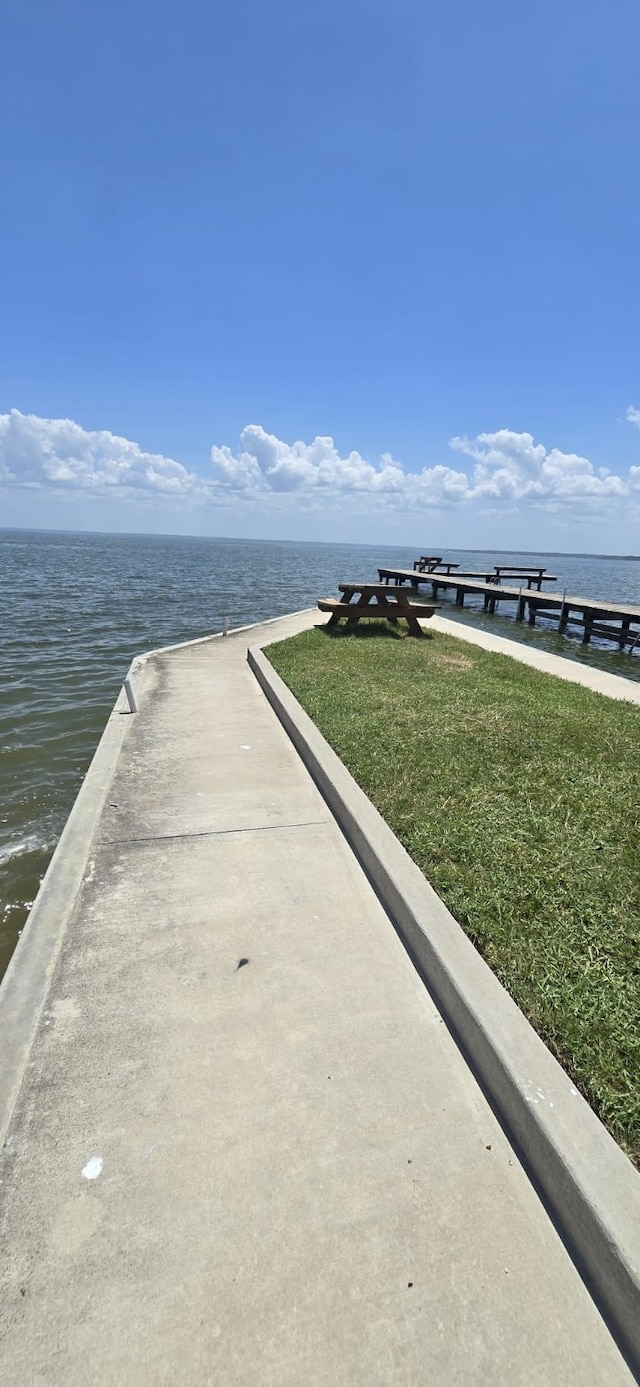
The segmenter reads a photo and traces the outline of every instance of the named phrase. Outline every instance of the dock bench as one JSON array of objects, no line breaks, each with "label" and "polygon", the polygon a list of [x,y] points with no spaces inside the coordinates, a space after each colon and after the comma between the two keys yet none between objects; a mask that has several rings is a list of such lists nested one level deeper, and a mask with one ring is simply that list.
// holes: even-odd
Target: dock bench
[{"label": "dock bench", "polygon": [[500,586],[503,575],[509,580],[517,582],[519,580],[526,581],[528,591],[534,587],[540,592],[543,582],[557,582],[557,576],[548,573],[545,567],[534,565],[494,565],[494,571],[495,577],[488,579]]},{"label": "dock bench", "polygon": [[447,573],[450,573],[452,569],[458,569],[461,565],[457,562],[445,560],[440,556],[422,555],[414,562],[413,567],[415,571],[424,572],[431,572],[438,569]]}]

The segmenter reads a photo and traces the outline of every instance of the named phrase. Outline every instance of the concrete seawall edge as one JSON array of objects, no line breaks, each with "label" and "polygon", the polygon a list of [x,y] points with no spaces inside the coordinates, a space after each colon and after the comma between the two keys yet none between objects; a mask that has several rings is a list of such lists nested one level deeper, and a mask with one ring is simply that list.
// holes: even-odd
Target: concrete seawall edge
[{"label": "concrete seawall edge", "polygon": [[[0,1148],[4,1142],[38,1022],[50,985],[63,937],[73,915],[89,858],[91,842],[111,784],[129,725],[130,712],[123,682],[39,888],[37,895],[0,985],[0,1049],[3,1059],[0,1069]],[[226,638],[219,632],[191,640],[149,650],[134,657],[125,677],[138,687],[149,663],[155,656],[191,649]],[[254,629],[276,626],[283,618],[275,618],[230,630],[228,639],[241,636]]]},{"label": "concrete seawall edge", "polygon": [[63,936],[73,914],[87,864],[92,838],[112,779],[128,727],[128,708],[125,693],[121,690],[115,703],[54,852],[0,986],[0,1051],[4,1059],[0,1070],[0,1146],[5,1138],[37,1025],[51,981]]}]

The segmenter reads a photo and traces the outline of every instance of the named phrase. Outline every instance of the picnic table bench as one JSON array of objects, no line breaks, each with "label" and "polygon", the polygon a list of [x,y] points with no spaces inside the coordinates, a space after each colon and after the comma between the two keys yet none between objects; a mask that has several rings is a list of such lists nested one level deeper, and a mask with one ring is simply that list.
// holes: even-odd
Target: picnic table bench
[{"label": "picnic table bench", "polygon": [[417,618],[432,618],[437,605],[420,601],[410,601],[410,590],[400,586],[391,587],[384,583],[359,582],[355,583],[339,583],[338,588],[343,597],[318,599],[317,605],[321,611],[330,613],[329,627],[338,625],[341,618],[345,618],[347,630],[353,631],[362,618],[384,618],[397,626],[399,617],[406,620],[410,634],[416,637],[424,636]]}]

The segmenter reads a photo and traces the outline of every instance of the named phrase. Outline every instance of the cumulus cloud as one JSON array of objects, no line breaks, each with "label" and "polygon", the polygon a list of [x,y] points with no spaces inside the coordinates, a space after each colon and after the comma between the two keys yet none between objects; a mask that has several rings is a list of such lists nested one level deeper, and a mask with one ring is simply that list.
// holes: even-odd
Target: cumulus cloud
[{"label": "cumulus cloud", "polygon": [[494,433],[482,433],[473,439],[455,437],[449,441],[451,448],[470,457],[475,463],[469,491],[469,499],[516,504],[532,505],[555,509],[578,502],[583,504],[602,503],[623,495],[627,489],[624,479],[612,474],[605,467],[596,471],[589,460],[577,454],[563,452],[555,448],[548,451],[543,444],[536,444],[531,434],[502,429]]},{"label": "cumulus cloud", "polygon": [[236,455],[227,447],[213,447],[211,453],[214,477],[225,486],[238,491],[253,490],[263,493],[312,491],[327,496],[348,493],[363,493],[369,496],[399,496],[405,493],[409,474],[388,454],[383,455],[378,465],[372,464],[355,451],[342,458],[330,436],[318,436],[309,444],[300,441],[289,444],[268,433],[260,425],[247,425],[240,437],[241,448]]},{"label": "cumulus cloud", "polygon": [[214,476],[220,485],[235,492],[265,497],[272,492],[291,492],[325,496],[361,496],[394,509],[427,509],[475,502],[506,506],[526,505],[554,509],[575,504],[603,504],[625,494],[632,482],[601,468],[596,471],[589,459],[535,442],[532,435],[503,429],[493,433],[482,433],[473,438],[453,437],[448,444],[452,451],[469,458],[473,466],[466,471],[439,464],[411,473],[387,453],[374,465],[355,452],[341,458],[331,437],[318,437],[311,443],[285,443],[259,426],[250,424],[242,431],[238,453],[227,447],[213,447],[211,456]]},{"label": "cumulus cloud", "polygon": [[50,420],[12,410],[9,414],[0,415],[0,478],[4,483],[38,488],[49,487],[97,493],[125,489],[174,497],[191,494],[199,485],[199,479],[179,463],[161,455],[144,452],[137,444],[105,430],[87,431],[71,420],[65,419]]},{"label": "cumulus cloud", "polygon": [[629,406],[626,412],[626,416],[627,421],[634,424],[640,428],[640,410],[633,407]]},{"label": "cumulus cloud", "polygon": [[[354,450],[343,457],[330,436],[287,443],[255,423],[244,427],[237,450],[215,444],[211,450],[210,471],[203,477],[164,455],[147,453],[136,443],[103,430],[89,432],[71,420],[49,420],[15,411],[0,417],[0,484],[108,496],[119,495],[232,506],[245,501],[274,511],[341,507],[347,497],[353,510],[407,512],[473,506],[482,510],[537,509],[596,514],[640,493],[640,466],[632,467],[625,477],[603,467],[595,468],[588,458],[537,443],[531,434],[503,429],[470,437],[456,436],[448,442],[456,467],[441,461],[413,472],[387,453],[373,463]],[[640,426],[640,411],[629,408],[626,418]]]},{"label": "cumulus cloud", "polygon": [[318,436],[309,444],[299,441],[289,444],[268,433],[260,425],[248,425],[241,434],[241,448],[236,455],[227,447],[213,447],[211,456],[214,476],[223,486],[241,493],[251,492],[263,496],[273,493],[301,493],[325,501],[349,495],[380,507],[407,509],[454,503],[463,498],[469,488],[465,473],[440,464],[417,473],[408,472],[389,454],[383,454],[377,465],[368,461],[355,451],[342,458],[330,436]]}]

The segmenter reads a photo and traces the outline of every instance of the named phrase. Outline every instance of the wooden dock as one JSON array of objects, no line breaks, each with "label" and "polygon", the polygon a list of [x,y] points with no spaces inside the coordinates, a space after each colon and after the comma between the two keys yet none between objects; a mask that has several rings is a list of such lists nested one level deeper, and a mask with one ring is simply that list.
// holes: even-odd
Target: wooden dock
[{"label": "wooden dock", "polygon": [[416,589],[423,583],[431,583],[434,599],[440,591],[455,590],[455,605],[462,607],[467,596],[482,596],[484,612],[494,613],[500,602],[512,602],[516,604],[515,618],[519,621],[527,620],[530,626],[534,626],[539,616],[546,616],[557,621],[557,630],[561,634],[571,627],[582,628],[582,644],[588,644],[594,636],[611,641],[622,650],[629,646],[630,653],[640,641],[640,606],[605,602],[597,599],[565,594],[561,596],[528,587],[505,584],[455,573],[401,569],[379,568],[380,581],[401,584],[408,582]]},{"label": "wooden dock", "polygon": [[[457,562],[446,560],[439,556],[422,555],[413,562],[413,570],[422,573],[445,573],[448,577],[455,569],[457,577],[479,578],[499,585],[505,577],[507,582],[513,581],[541,591],[543,582],[557,582],[556,576],[548,573],[544,565],[494,564],[492,570],[479,572],[462,570]],[[398,570],[399,573],[407,570]]]}]

